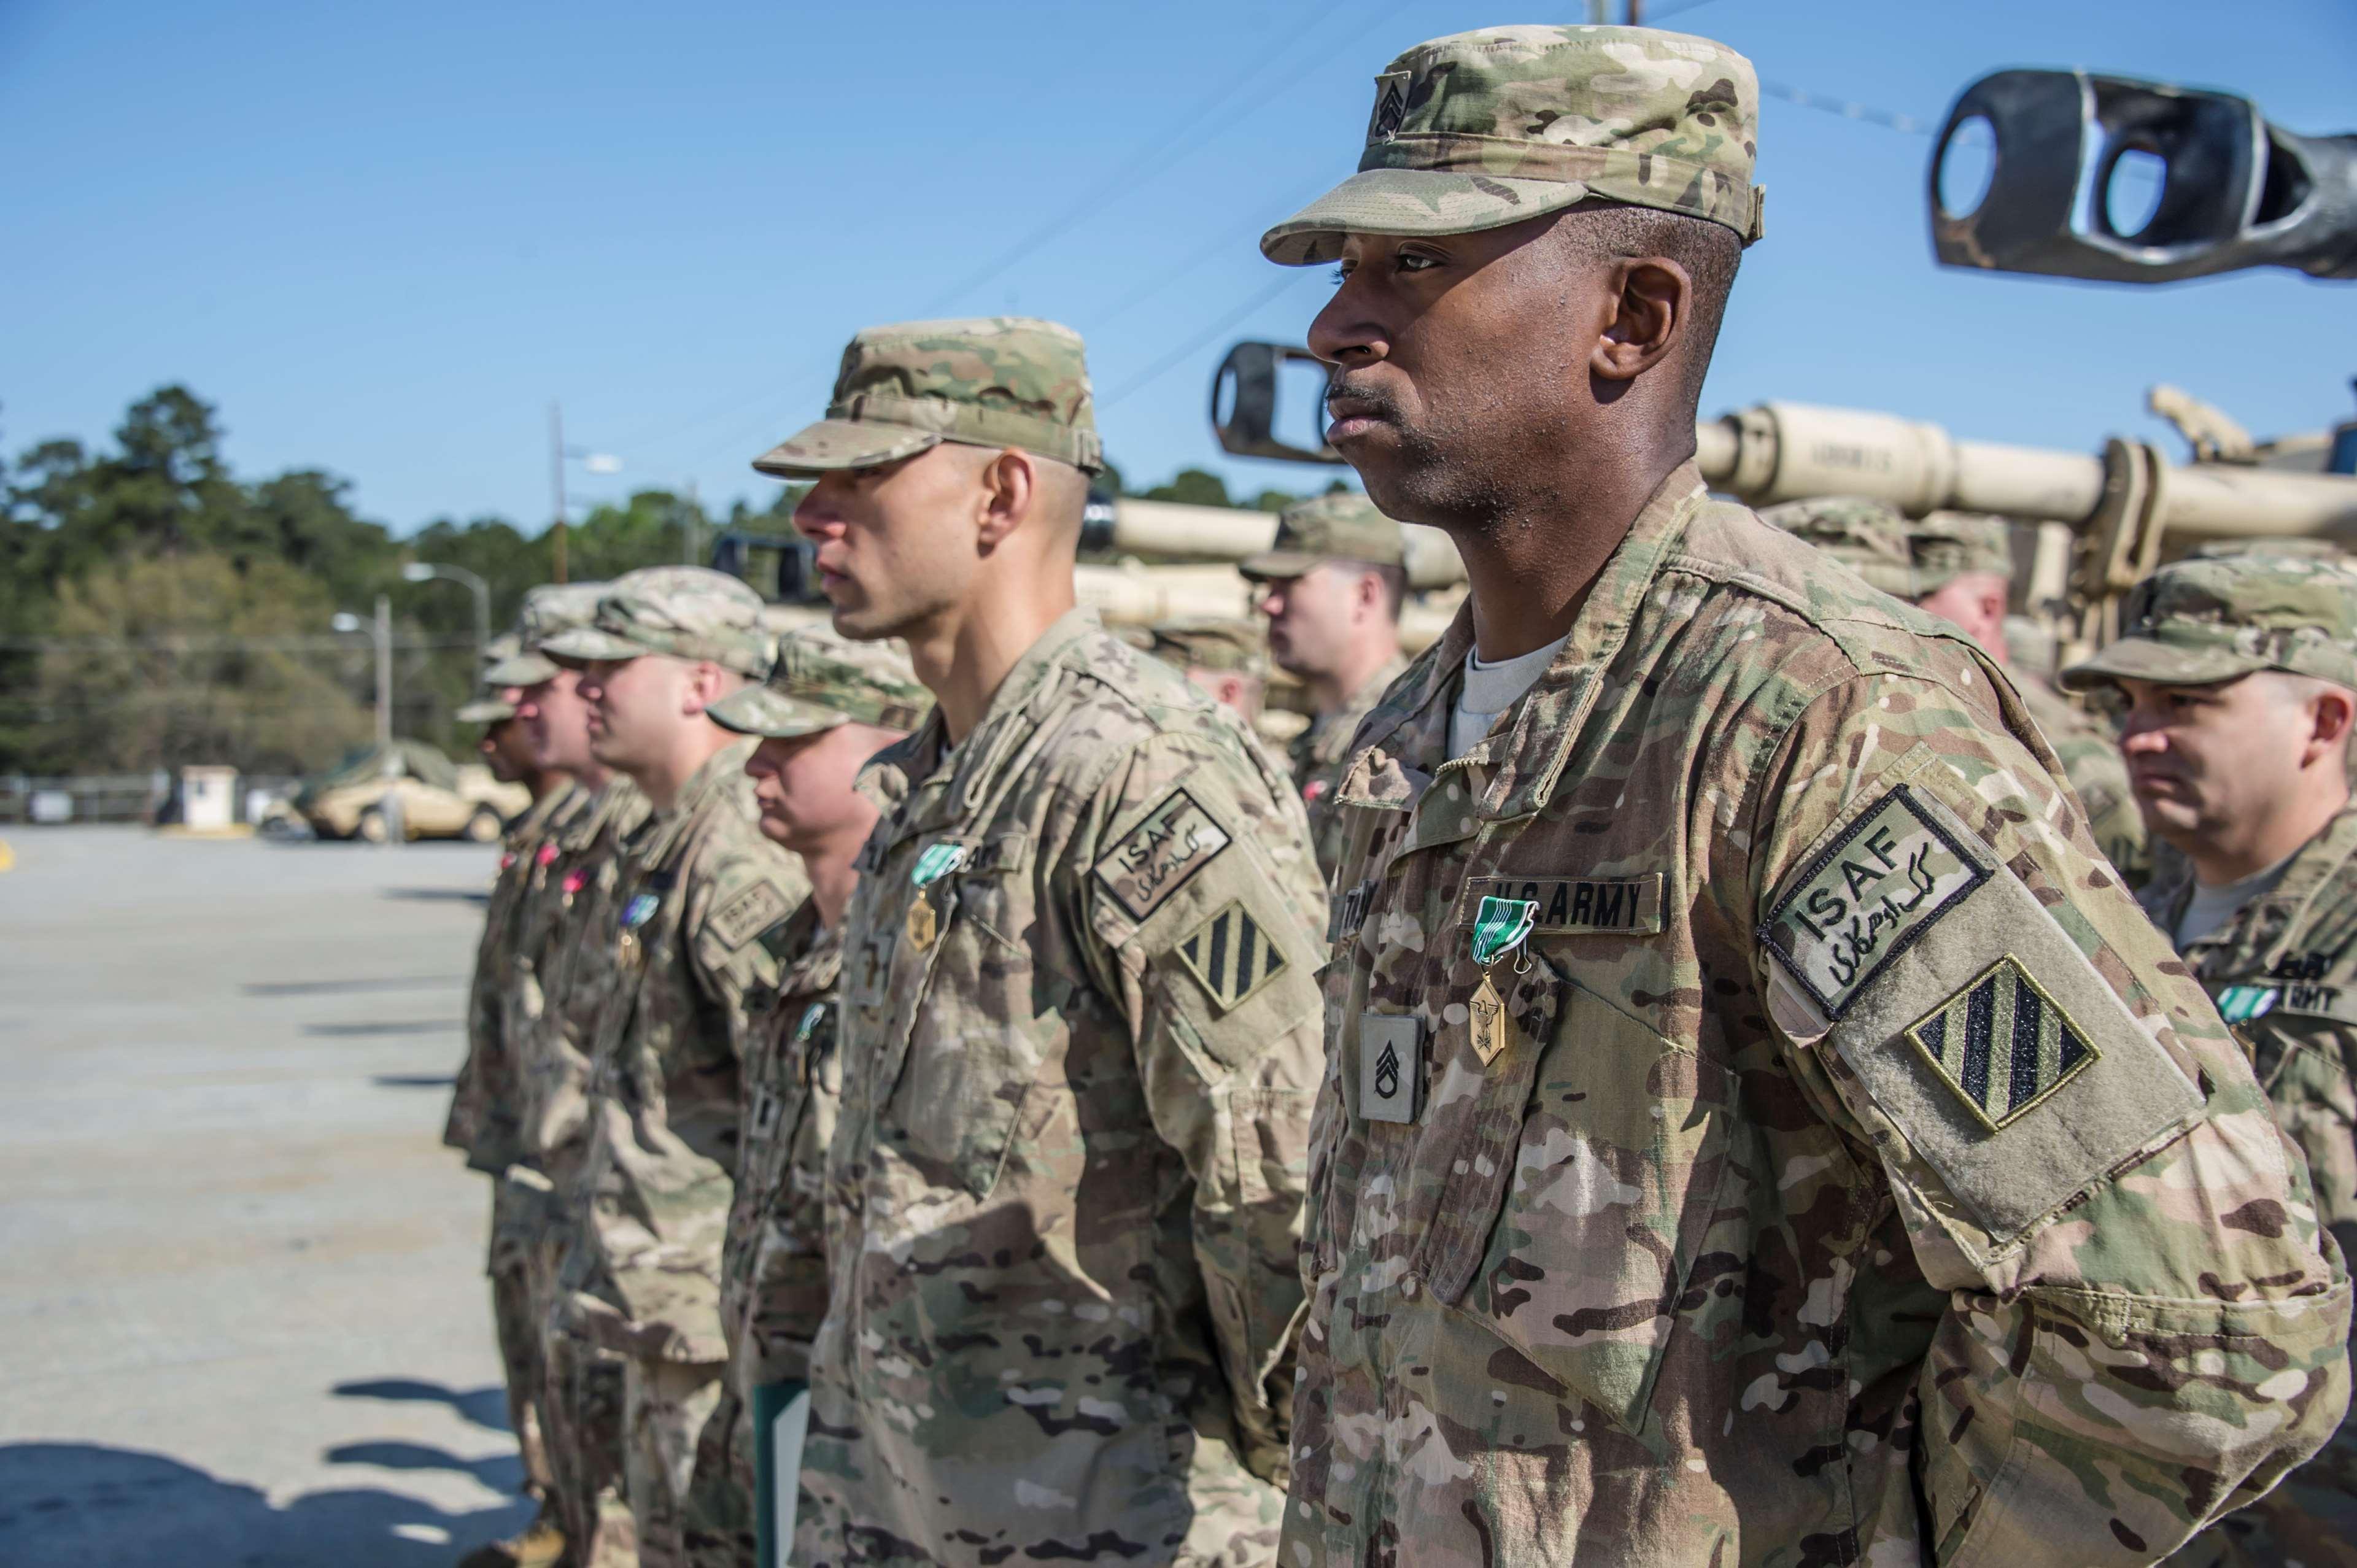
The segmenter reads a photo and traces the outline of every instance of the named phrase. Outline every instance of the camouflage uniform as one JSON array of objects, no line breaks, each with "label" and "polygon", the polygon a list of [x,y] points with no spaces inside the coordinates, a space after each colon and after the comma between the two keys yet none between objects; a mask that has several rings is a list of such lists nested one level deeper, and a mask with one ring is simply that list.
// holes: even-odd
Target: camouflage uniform
[{"label": "camouflage uniform", "polygon": [[[651,815],[624,845],[613,924],[590,950],[603,968],[584,982],[602,996],[590,1059],[589,1144],[580,1178],[587,1221],[562,1265],[568,1333],[624,1358],[623,1475],[642,1563],[683,1563],[683,1512],[696,1438],[716,1399],[726,1352],[717,1317],[720,1247],[737,1160],[740,1063],[748,1044],[750,998],[775,992],[780,935],[808,891],[797,861],[759,834],[743,764],[750,745],[737,741],[720,749],[691,777],[669,810]],[[599,605],[595,627],[553,639],[547,650],[559,658],[615,660],[656,653],[714,661],[749,674],[767,671],[770,645],[755,629],[759,600],[740,582],[697,567],[643,568],[616,580]]]},{"label": "camouflage uniform", "polygon": [[[1081,1557],[1145,1563],[1270,1563],[1280,1520],[1298,1281],[1296,1252],[1308,1103],[1315,1086],[1323,897],[1293,790],[1234,716],[1075,609],[1049,627],[1003,680],[975,728],[952,748],[940,716],[872,763],[862,782],[886,813],[866,847],[844,938],[842,1109],[826,1170],[828,1311],[813,1348],[796,1563],[979,1563]],[[1045,323],[994,322],[888,329],[855,339],[831,421],[766,458],[794,473],[824,461],[855,467],[925,433],[1097,461],[1079,339]],[[857,403],[862,376],[909,389],[879,408]]]},{"label": "camouflage uniform", "polygon": [[[2281,1126],[2308,1158],[2319,1216],[2347,1256],[2357,1245],[2357,807],[2343,811],[2294,855],[2275,887],[2253,900],[2224,926],[2188,944],[2181,955],[2248,1050]],[[2081,686],[2114,669],[2147,679],[2203,684],[2260,668],[2281,667],[2357,689],[2357,579],[2341,571],[2319,575],[2308,564],[2245,560],[2226,570],[2200,562],[2167,567],[2126,605],[2127,631],[2105,653],[2065,673]],[[2357,1564],[2357,1423],[2345,1423],[2330,1445],[2262,1500],[2227,1516],[2170,1561],[2185,1564]],[[2144,908],[2164,932],[2174,932],[2193,891],[2190,862],[2172,854],[2164,875],[2142,894]],[[2299,639],[2303,625],[2324,631],[2322,639]]]},{"label": "camouflage uniform", "polygon": [[[2010,577],[2014,568],[2005,523],[1998,518],[1943,511],[1912,520],[1883,501],[1841,496],[1785,503],[1762,512],[1762,520],[1787,530],[1849,565],[1871,585],[1913,603],[1967,572],[1988,572]],[[2066,778],[2083,806],[2097,843],[2130,887],[2141,886],[2153,872],[2145,822],[2129,786],[2125,761],[2108,724],[2070,702],[2033,673],[2007,667],[2024,704],[2063,763]]]},{"label": "camouflage uniform", "polygon": [[[1338,802],[1350,820],[1328,974],[1329,1075],[1319,1103],[1307,1244],[1312,1284],[1285,1563],[2147,1563],[2313,1450],[2345,1405],[2349,1284],[2320,1237],[2304,1175],[2218,1018],[2103,863],[2050,753],[1998,670],[1953,629],[1880,594],[1738,508],[1712,503],[1691,463],[1669,475],[1602,567],[1550,668],[1464,757],[1448,756],[1448,720],[1472,629],[1469,606],[1370,718]],[[1750,70],[1717,46],[1609,27],[1570,30],[1551,56],[1523,28],[1428,46],[1403,59],[1409,116],[1511,107],[1515,125],[1710,127],[1727,178],[1749,168]],[[1653,199],[1727,188],[1655,167]]]},{"label": "camouflage uniform", "polygon": [[[1282,512],[1271,550],[1240,563],[1241,575],[1256,583],[1295,579],[1329,560],[1405,569],[1405,542],[1398,523],[1382,513],[1361,494],[1333,494],[1292,503]],[[1405,655],[1395,655],[1345,699],[1340,708],[1317,714],[1288,745],[1288,762],[1309,816],[1320,873],[1330,875],[1341,849],[1339,820],[1332,809],[1332,793],[1340,783],[1357,726],[1407,666]]]},{"label": "camouflage uniform", "polygon": [[[808,1381],[809,1348],[825,1310],[824,1219],[821,1197],[825,1159],[840,1105],[842,1066],[837,1050],[841,930],[823,929],[815,899],[792,915],[776,941],[784,967],[746,1060],[738,1172],[723,1248],[719,1312],[731,1368],[721,1397],[699,1440],[686,1527],[687,1555],[698,1568],[728,1568],[754,1561],[755,1441],[750,1418],[758,1389]],[[887,730],[912,730],[931,703],[896,644],[851,644],[809,628],[780,637],[778,660],[767,683],[733,693],[711,709],[713,721],[732,731],[759,736],[805,736],[852,720]]]}]

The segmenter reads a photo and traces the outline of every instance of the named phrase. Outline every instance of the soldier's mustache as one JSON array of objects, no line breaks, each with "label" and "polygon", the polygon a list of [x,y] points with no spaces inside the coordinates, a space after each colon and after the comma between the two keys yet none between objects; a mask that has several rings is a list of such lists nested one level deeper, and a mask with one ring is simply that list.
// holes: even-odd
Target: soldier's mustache
[{"label": "soldier's mustache", "polygon": [[1397,423],[1401,414],[1397,403],[1388,392],[1374,385],[1355,383],[1339,375],[1330,381],[1325,394],[1325,401],[1329,413],[1337,416],[1371,417]]}]

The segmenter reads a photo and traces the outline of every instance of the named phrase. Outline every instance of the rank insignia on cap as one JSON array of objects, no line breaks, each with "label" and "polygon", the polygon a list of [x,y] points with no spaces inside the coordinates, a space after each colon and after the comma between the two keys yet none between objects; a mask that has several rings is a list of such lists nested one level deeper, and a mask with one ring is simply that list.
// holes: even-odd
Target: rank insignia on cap
[{"label": "rank insignia on cap", "polygon": [[1286,967],[1286,957],[1240,902],[1231,902],[1180,941],[1176,950],[1181,961],[1223,1012],[1235,1008]]},{"label": "rank insignia on cap", "polygon": [[1095,865],[1094,873],[1131,917],[1141,921],[1189,878],[1228,847],[1232,838],[1182,787],[1170,791]]},{"label": "rank insignia on cap", "polygon": [[1975,981],[1907,1031],[1907,1036],[1941,1079],[1990,1132],[2002,1131],[2099,1058],[2101,1052],[2010,955],[1999,959]]},{"label": "rank insignia on cap", "polygon": [[1369,140],[1389,141],[1396,135],[1405,119],[1406,109],[1406,89],[1410,75],[1405,72],[1385,73],[1378,79],[1378,97],[1370,129]]}]

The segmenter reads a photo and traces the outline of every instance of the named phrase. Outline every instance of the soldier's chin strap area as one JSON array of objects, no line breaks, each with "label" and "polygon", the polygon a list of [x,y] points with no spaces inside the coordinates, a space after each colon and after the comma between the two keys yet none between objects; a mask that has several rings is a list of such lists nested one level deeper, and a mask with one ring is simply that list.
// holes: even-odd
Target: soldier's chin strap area
[{"label": "soldier's chin strap area", "polygon": [[2357,135],[2302,136],[2271,124],[2250,101],[2233,95],[2078,70],[2023,69],[1995,72],[1967,86],[1950,111],[1929,168],[1928,207],[1934,252],[1945,265],[2117,282],[2158,283],[2275,264],[2324,278],[2357,278]]}]

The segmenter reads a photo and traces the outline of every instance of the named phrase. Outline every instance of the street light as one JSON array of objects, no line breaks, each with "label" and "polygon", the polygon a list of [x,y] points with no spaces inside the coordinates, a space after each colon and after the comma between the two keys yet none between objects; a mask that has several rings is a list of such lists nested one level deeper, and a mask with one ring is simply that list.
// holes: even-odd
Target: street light
[{"label": "street light", "polygon": [[591,474],[608,475],[620,471],[622,461],[616,456],[569,446],[565,443],[561,405],[553,400],[550,406],[550,459],[554,510],[553,532],[553,580],[561,585],[568,580],[567,544],[568,514],[565,488],[565,465],[568,460],[582,461]]},{"label": "street light", "polygon": [[[376,669],[376,727],[378,746],[389,751],[392,741],[392,628],[389,596],[380,594],[376,599],[372,629]],[[364,625],[361,618],[349,612],[336,612],[329,624],[336,632],[350,634],[361,631]]]},{"label": "street light", "polygon": [[479,575],[461,567],[412,561],[403,566],[402,575],[405,581],[415,584],[439,579],[458,583],[470,589],[474,599],[478,674],[487,666],[490,634],[490,601],[487,583]]}]

